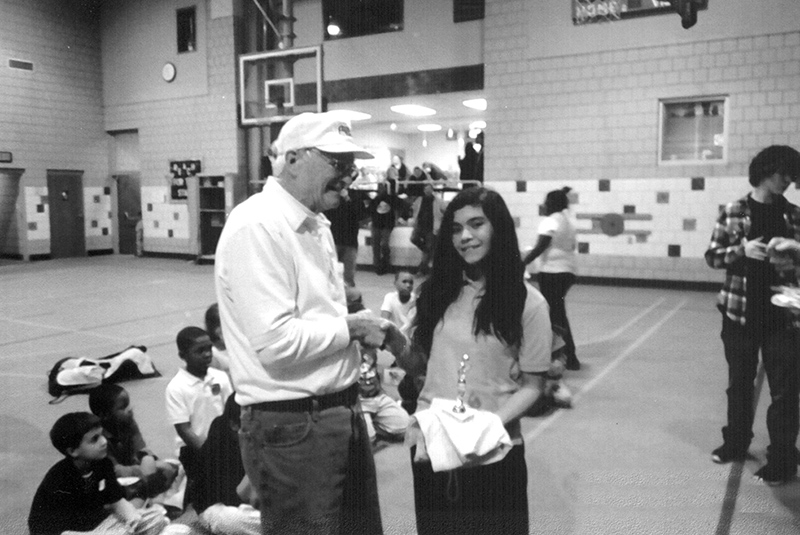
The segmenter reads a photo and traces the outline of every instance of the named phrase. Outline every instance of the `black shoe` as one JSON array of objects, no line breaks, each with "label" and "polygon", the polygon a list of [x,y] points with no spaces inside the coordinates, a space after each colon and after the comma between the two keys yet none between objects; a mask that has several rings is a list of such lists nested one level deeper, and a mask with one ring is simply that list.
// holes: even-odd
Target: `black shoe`
[{"label": "black shoe", "polygon": [[797,472],[797,465],[793,463],[788,467],[769,462],[763,466],[755,473],[755,477],[762,481],[769,486],[777,486],[782,485],[794,479]]},{"label": "black shoe", "polygon": [[576,357],[572,356],[574,357],[567,357],[567,360],[565,365],[565,369],[574,371],[576,370],[580,370],[581,366],[579,361]]},{"label": "black shoe", "polygon": [[714,450],[711,457],[713,462],[720,464],[726,464],[732,462],[744,461],[747,454],[747,448],[742,449],[733,447],[726,443]]}]

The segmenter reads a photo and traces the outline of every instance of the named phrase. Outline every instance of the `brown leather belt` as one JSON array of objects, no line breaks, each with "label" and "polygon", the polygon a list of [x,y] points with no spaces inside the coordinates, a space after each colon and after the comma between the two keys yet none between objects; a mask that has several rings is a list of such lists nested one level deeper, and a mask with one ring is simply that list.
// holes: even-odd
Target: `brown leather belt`
[{"label": "brown leather belt", "polygon": [[250,405],[251,409],[273,412],[303,412],[322,411],[331,408],[340,406],[351,407],[357,402],[358,394],[358,383],[356,383],[342,391],[334,393],[291,400],[287,400],[264,402]]}]

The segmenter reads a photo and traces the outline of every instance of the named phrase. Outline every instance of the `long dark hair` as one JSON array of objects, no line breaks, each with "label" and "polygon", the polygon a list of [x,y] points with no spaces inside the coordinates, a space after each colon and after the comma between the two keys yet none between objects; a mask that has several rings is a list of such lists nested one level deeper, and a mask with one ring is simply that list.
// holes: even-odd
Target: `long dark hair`
[{"label": "long dark hair", "polygon": [[522,339],[522,314],[527,293],[524,281],[524,266],[521,259],[514,221],[502,197],[495,191],[481,187],[462,190],[448,205],[443,217],[439,234],[434,249],[432,274],[421,286],[415,322],[414,343],[428,355],[431,348],[433,332],[449,305],[457,299],[462,288],[466,264],[453,245],[452,230],[455,211],[468,206],[481,207],[494,228],[490,251],[482,261],[482,269],[486,280],[484,293],[477,307],[473,324],[473,335],[482,333],[493,335],[508,345],[517,345]]}]

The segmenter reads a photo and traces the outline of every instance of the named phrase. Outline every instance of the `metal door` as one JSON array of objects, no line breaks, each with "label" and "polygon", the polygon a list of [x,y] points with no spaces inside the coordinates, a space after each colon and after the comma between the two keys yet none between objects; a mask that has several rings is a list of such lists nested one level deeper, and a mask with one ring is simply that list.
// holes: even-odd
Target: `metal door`
[{"label": "metal door", "polygon": [[140,174],[136,173],[121,175],[116,175],[118,200],[119,254],[136,254],[136,222],[142,218]]},{"label": "metal door", "polygon": [[51,257],[58,258],[82,256],[86,255],[82,178],[83,171],[68,171],[48,170],[47,179],[50,219]]}]

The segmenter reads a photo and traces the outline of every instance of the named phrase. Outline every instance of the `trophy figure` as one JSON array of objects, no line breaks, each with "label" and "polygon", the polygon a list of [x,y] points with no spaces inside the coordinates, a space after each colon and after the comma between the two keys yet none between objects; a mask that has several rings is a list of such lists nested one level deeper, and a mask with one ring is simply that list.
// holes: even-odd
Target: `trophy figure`
[{"label": "trophy figure", "polygon": [[464,354],[461,361],[458,374],[457,395],[456,405],[455,405],[452,412],[459,413],[464,413],[466,409],[463,399],[466,393],[466,365],[469,358],[468,354]]}]

